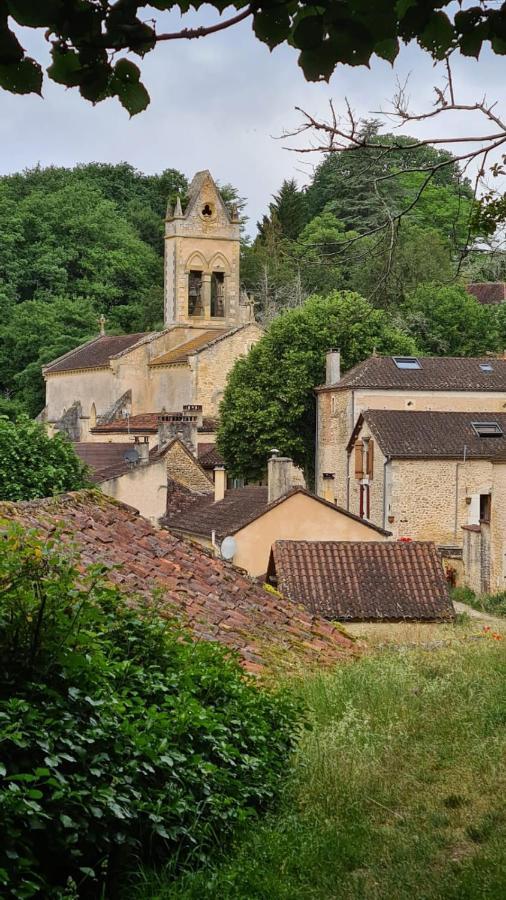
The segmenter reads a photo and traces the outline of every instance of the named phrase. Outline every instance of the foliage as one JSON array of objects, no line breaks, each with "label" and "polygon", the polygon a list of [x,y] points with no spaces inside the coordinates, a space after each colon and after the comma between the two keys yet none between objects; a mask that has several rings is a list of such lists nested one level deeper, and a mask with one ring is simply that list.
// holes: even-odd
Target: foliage
[{"label": "foliage", "polygon": [[232,474],[255,480],[263,475],[270,449],[274,447],[289,456],[311,476],[314,453],[315,415],[314,387],[324,381],[325,355],[330,347],[341,348],[343,368],[348,368],[371,354],[376,349],[381,353],[412,353],[416,351],[413,340],[391,325],[386,314],[375,308],[360,296],[350,292],[334,292],[325,298],[317,296],[310,298],[302,307],[285,312],[275,319],[266,333],[251,349],[247,356],[238,360],[229,376],[220,410],[221,420],[218,445]]},{"label": "foliage", "polygon": [[15,423],[6,418],[0,418],[0,500],[28,500],[49,496],[66,491],[77,490],[85,485],[86,471],[67,438],[61,434],[49,437],[43,425],[29,420],[26,416],[19,416]]},{"label": "foliage", "polygon": [[469,587],[457,588],[452,592],[452,600],[465,603],[482,612],[484,612],[493,616],[506,617],[506,592],[499,592],[495,594],[483,594],[477,595]]},{"label": "foliage", "polygon": [[[503,55],[506,51],[505,30],[506,12],[488,0],[463,10],[446,0],[428,4],[422,0],[378,0],[374,5],[354,0],[342,0],[337,11],[332,0],[322,0],[318,7],[309,6],[302,0],[295,2],[266,0],[245,8],[243,3],[237,0],[232,4],[241,14],[230,19],[231,24],[251,17],[255,36],[271,48],[286,42],[300,51],[298,60],[306,78],[312,81],[329,79],[337,64],[368,65],[373,55],[393,63],[400,49],[400,42],[408,43],[414,40],[436,60],[443,59],[451,49],[459,49],[463,55],[478,57],[484,41],[490,42],[493,52]],[[48,0],[43,5],[37,0],[6,0],[0,20],[0,87],[15,93],[42,93],[43,71],[41,64],[25,52],[16,35],[16,25],[41,29],[51,47],[52,61],[46,72],[49,78],[68,87],[77,87],[84,98],[95,103],[112,96],[117,98],[132,116],[140,112],[149,104],[149,94],[141,82],[139,66],[117,54],[128,51],[142,58],[160,42],[175,35],[157,35],[155,22],[146,18],[147,6],[161,10],[173,10],[178,5],[172,0],[127,0],[123,2],[84,0]],[[227,25],[181,31],[180,38],[200,37]],[[220,13],[230,4],[214,0],[211,5]],[[188,5],[182,5],[183,12],[189,11]]]},{"label": "foliage", "polygon": [[275,898],[279,900],[336,900],[364,900],[409,900],[414,897],[430,900],[503,900],[506,870],[506,819],[504,809],[505,771],[501,761],[506,750],[504,691],[506,659],[502,645],[486,637],[468,644],[455,642],[453,648],[382,653],[301,682],[300,691],[309,711],[313,728],[302,740],[281,814],[268,818],[260,827],[250,828],[231,855],[216,861],[212,870],[186,876],[176,884],[144,875],[135,900],[226,900]]},{"label": "foliage", "polygon": [[18,527],[10,527],[0,538],[0,776],[0,878],[3,896],[26,898],[34,896],[59,897],[71,878],[81,897],[107,895],[134,854],[151,861],[169,861],[172,868],[204,862],[215,845],[225,840],[237,825],[247,821],[276,798],[295,735],[296,706],[286,695],[265,693],[244,676],[237,662],[216,645],[205,642],[193,644],[175,624],[161,618],[155,608],[128,605],[100,566],[78,571],[67,550],[62,552],[58,533],[45,543]]},{"label": "foliage", "polygon": [[461,286],[441,286],[422,283],[414,292],[403,309],[403,318],[410,333],[422,351],[429,355],[466,356],[479,356],[496,349],[499,341],[496,324],[496,309],[481,304]]}]

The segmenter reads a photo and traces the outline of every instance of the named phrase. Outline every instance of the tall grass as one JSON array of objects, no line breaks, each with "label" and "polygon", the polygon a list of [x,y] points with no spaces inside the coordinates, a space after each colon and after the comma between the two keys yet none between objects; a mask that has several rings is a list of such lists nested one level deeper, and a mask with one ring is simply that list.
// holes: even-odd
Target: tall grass
[{"label": "tall grass", "polygon": [[503,644],[484,638],[467,645],[431,652],[387,652],[338,669],[333,673],[310,677],[294,686],[307,705],[311,729],[305,735],[294,760],[293,773],[281,812],[244,833],[231,855],[218,862],[215,869],[189,875],[175,884],[147,873],[135,896],[144,900],[167,900],[171,898],[226,900],[390,900],[502,900],[506,895],[506,655]]}]

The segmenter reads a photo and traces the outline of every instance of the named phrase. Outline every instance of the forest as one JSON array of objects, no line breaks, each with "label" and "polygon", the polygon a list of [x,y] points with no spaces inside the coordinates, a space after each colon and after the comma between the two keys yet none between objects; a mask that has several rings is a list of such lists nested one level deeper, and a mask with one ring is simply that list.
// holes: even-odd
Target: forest
[{"label": "forest", "polygon": [[[391,154],[369,148],[321,157],[307,185],[300,188],[292,177],[283,181],[258,225],[243,220],[241,276],[244,288],[254,295],[257,319],[266,326],[282,312],[302,305],[312,295],[324,297],[336,291],[354,291],[384,313],[392,325],[414,341],[419,353],[455,355],[495,352],[506,343],[506,322],[503,310],[481,306],[461,287],[469,280],[500,280],[506,274],[506,253],[492,251],[493,237],[482,223],[471,187],[448,152],[425,146],[407,150],[411,138],[396,139]],[[157,329],[163,323],[163,225],[166,207],[180,193],[183,205],[188,184],[185,174],[170,168],[157,175],[145,175],[126,163],[115,165],[93,163],[72,168],[40,167],[0,178],[0,325],[4,339],[0,351],[0,412],[11,416],[22,410],[36,416],[45,405],[41,366],[98,333],[98,316],[105,314],[109,333]],[[246,203],[235,186],[220,185],[225,201],[237,204],[243,216]],[[437,169],[423,192],[421,167],[436,165]],[[374,138],[376,123],[367,124]]]}]

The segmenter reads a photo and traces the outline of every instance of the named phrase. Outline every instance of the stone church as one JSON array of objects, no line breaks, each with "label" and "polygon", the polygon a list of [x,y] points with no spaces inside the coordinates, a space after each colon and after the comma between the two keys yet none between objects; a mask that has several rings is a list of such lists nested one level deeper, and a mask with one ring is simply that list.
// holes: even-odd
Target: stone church
[{"label": "stone church", "polygon": [[46,407],[43,415],[49,427],[66,431],[74,441],[94,441],[94,429],[121,420],[134,421],[134,417],[164,413],[182,415],[193,408],[210,421],[216,418],[229,371],[238,357],[246,353],[263,333],[255,322],[252,305],[240,289],[240,227],[237,210],[228,210],[208,170],[196,174],[191,183],[185,210],[178,199],[174,209],[168,208],[165,226],[164,329],[160,332],[106,335],[103,320],[99,336],[45,366],[43,372],[46,384]]}]

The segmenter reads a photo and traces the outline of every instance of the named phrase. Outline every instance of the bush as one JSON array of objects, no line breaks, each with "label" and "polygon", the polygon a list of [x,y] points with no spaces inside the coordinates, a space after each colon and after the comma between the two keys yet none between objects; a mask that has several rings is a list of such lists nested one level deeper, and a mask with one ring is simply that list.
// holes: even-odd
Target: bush
[{"label": "bush", "polygon": [[28,898],[33,896],[62,897],[66,885],[87,898],[108,893],[126,862],[136,855],[152,863],[169,861],[173,869],[205,861],[213,845],[224,840],[236,826],[269,805],[276,797],[297,730],[297,709],[287,697],[261,691],[243,673],[237,661],[217,646],[204,642],[195,645],[175,623],[161,620],[154,605],[129,607],[102,567],[92,567],[79,574],[69,552],[58,549],[59,535],[43,545],[33,533],[11,526],[0,536],[0,790],[0,880],[2,897]]},{"label": "bush", "polygon": [[79,489],[86,485],[86,468],[77,456],[71,443],[63,434],[57,434],[51,438],[47,434],[44,426],[30,420],[25,416],[18,416],[16,423],[4,417],[0,417],[0,500],[15,501],[46,497],[66,491]]}]

